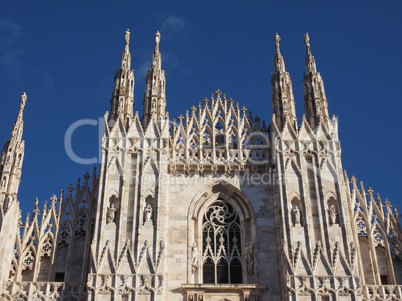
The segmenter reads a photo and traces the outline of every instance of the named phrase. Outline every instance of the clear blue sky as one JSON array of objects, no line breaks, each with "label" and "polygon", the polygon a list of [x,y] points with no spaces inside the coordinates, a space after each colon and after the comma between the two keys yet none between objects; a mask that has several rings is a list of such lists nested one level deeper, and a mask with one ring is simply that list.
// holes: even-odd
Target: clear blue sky
[{"label": "clear blue sky", "polygon": [[[64,147],[64,136],[67,129],[73,122],[83,118],[98,119],[109,109],[115,69],[119,67],[120,56],[124,46],[124,32],[128,27],[131,32],[132,67],[135,73],[135,110],[142,112],[145,73],[149,66],[154,43],[154,34],[158,29],[162,35],[160,48],[167,79],[167,109],[173,119],[218,89],[270,123],[272,111],[271,106],[270,74],[273,70],[274,35],[277,31],[282,38],[281,49],[293,83],[298,119],[304,112],[302,83],[305,53],[303,35],[309,31],[312,51],[325,84],[330,114],[338,116],[344,169],[364,182],[366,189],[370,186],[402,210],[402,198],[400,194],[402,162],[402,128],[400,120],[402,109],[401,85],[402,81],[402,1],[151,1],[152,5],[145,1],[120,1],[116,3],[95,1],[3,1],[0,5],[0,85],[1,91],[0,142],[7,140],[19,106],[19,96],[25,91],[28,96],[24,117],[25,121],[24,137],[26,148],[19,198],[25,215],[31,210],[36,196],[42,202],[72,183],[75,187],[78,176],[82,179],[86,171],[92,172],[93,166],[75,164],[67,157]],[[74,135],[73,148],[81,156],[90,158],[98,154],[98,128],[87,126]]]}]

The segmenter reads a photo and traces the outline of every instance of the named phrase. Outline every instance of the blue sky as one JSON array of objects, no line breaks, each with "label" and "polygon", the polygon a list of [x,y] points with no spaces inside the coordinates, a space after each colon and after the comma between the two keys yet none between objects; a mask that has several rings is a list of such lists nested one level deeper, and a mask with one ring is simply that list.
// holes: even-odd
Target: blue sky
[{"label": "blue sky", "polygon": [[[281,37],[281,50],[293,83],[298,119],[304,112],[302,83],[305,53],[303,35],[309,31],[312,52],[325,84],[330,114],[338,116],[344,170],[381,194],[382,199],[388,198],[402,210],[400,190],[402,163],[402,128],[400,120],[402,101],[400,88],[402,80],[402,22],[400,1],[242,1],[155,1],[137,4],[132,1],[107,2],[95,1],[49,1],[40,3],[33,1],[3,1],[0,5],[0,142],[9,139],[11,127],[18,111],[20,94],[26,91],[28,98],[24,114],[26,151],[19,197],[25,215],[31,210],[36,196],[41,203],[71,184],[75,185],[78,177],[82,179],[86,171],[92,173],[93,166],[76,164],[69,159],[64,148],[64,136],[71,123],[84,118],[98,120],[109,109],[115,70],[119,67],[120,55],[124,48],[124,32],[128,27],[131,32],[132,67],[135,74],[135,110],[142,112],[145,72],[149,68],[156,30],[160,30],[162,59],[167,79],[167,108],[171,118],[175,118],[218,89],[270,123],[272,112],[270,78],[275,50],[273,37],[277,31]],[[83,157],[95,157],[98,150],[98,127],[87,126],[73,135],[73,150]]]}]

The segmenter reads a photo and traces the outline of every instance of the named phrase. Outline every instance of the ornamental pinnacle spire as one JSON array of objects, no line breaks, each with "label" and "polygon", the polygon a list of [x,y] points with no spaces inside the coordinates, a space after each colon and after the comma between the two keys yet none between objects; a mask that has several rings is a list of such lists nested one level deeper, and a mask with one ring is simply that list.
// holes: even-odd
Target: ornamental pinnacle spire
[{"label": "ornamental pinnacle spire", "polygon": [[304,36],[304,40],[306,47],[306,54],[305,63],[307,72],[317,73],[316,67],[315,60],[311,52],[309,40],[310,40],[308,33],[307,32]]},{"label": "ornamental pinnacle spire", "polygon": [[131,54],[129,51],[130,33],[128,28],[125,33],[125,46],[124,51],[121,56],[121,64],[120,69],[117,70],[114,79],[114,87],[112,95],[111,104],[111,113],[109,117],[109,121],[113,121],[108,125],[112,126],[117,119],[120,118],[122,119],[124,125],[128,128],[131,122],[133,116],[134,96],[134,72],[131,68]]},{"label": "ornamental pinnacle spire", "polygon": [[306,115],[307,120],[312,128],[316,128],[318,124],[322,122],[327,124],[330,120],[328,112],[328,104],[325,93],[323,81],[319,72],[317,72],[316,65],[314,57],[311,52],[308,32],[304,36],[304,42],[306,46],[306,59],[305,57],[306,72],[303,77],[304,92],[304,96]]},{"label": "ornamental pinnacle spire", "polygon": [[279,129],[282,130],[286,122],[289,121],[293,127],[297,128],[297,121],[295,109],[295,103],[292,88],[292,83],[288,72],[286,72],[284,60],[281,54],[279,44],[280,40],[280,36],[276,33],[274,37],[276,49],[276,53],[274,59],[274,68],[275,72],[271,73],[272,101],[272,105],[273,111],[275,115],[275,121]]},{"label": "ornamental pinnacle spire", "polygon": [[153,69],[161,69],[161,55],[159,51],[159,44],[161,35],[160,34],[158,30],[157,33],[155,35],[155,46],[154,51],[152,57],[152,62],[151,64]]},{"label": "ornamental pinnacle spire", "polygon": [[20,106],[18,114],[11,131],[10,140],[5,142],[1,153],[0,162],[0,177],[1,181],[0,188],[0,207],[5,211],[9,208],[14,199],[17,194],[20,182],[22,165],[24,154],[24,141],[22,141],[23,127],[23,113],[27,98],[25,91],[20,98]]},{"label": "ornamental pinnacle spire", "polygon": [[283,58],[280,51],[280,47],[279,43],[281,39],[277,32],[274,37],[276,49],[275,62],[275,71],[276,73],[281,72],[285,72],[285,66]]},{"label": "ornamental pinnacle spire", "polygon": [[142,124],[145,129],[152,118],[160,119],[165,118],[166,98],[165,90],[166,80],[164,70],[161,69],[162,60],[161,59],[161,55],[159,51],[159,45],[161,36],[158,30],[155,35],[155,46],[154,51],[152,55],[151,65],[151,69],[147,71],[146,79],[145,80],[146,84],[145,88],[143,104],[143,109]]}]

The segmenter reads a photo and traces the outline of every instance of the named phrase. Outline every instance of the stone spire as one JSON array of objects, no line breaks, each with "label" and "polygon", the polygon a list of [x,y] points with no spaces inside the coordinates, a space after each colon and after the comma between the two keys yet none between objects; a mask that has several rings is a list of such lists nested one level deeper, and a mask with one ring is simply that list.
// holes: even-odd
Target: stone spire
[{"label": "stone spire", "polygon": [[279,129],[282,130],[286,122],[289,121],[293,127],[297,128],[297,121],[295,109],[295,103],[292,88],[292,83],[288,72],[286,72],[284,60],[281,54],[279,45],[280,37],[277,33],[274,38],[276,47],[276,53],[274,59],[274,64],[275,72],[271,73],[272,101],[272,105],[273,111],[275,115],[275,121]]},{"label": "stone spire", "polygon": [[165,90],[166,80],[164,70],[161,69],[161,55],[159,51],[159,44],[161,36],[158,30],[155,36],[155,46],[154,51],[152,55],[151,65],[151,69],[147,71],[146,79],[145,80],[146,84],[145,88],[143,104],[143,111],[142,122],[144,129],[149,122],[150,118],[165,118],[165,114],[166,100]]},{"label": "stone spire", "polygon": [[308,32],[304,36],[304,40],[306,47],[306,59],[305,57],[306,72],[303,77],[304,93],[306,116],[307,120],[312,128],[315,128],[320,122],[329,123],[330,120],[328,112],[328,102],[327,102],[324,88],[324,84],[320,74],[317,70],[315,61],[314,57],[311,52]]},{"label": "stone spire", "polygon": [[129,68],[131,68],[131,54],[129,51],[129,47],[130,33],[128,28],[125,33],[125,48],[122,54],[121,59],[121,64],[120,69],[117,70],[114,79],[114,87],[112,95],[111,104],[111,113],[109,116],[110,125],[111,127],[118,118],[122,118],[125,125],[127,128],[130,124],[133,116],[134,96],[134,83],[135,79],[133,70]]},{"label": "stone spire", "polygon": [[4,211],[10,206],[10,204],[16,196],[18,191],[21,175],[21,170],[24,154],[24,141],[22,141],[23,125],[23,112],[26,102],[27,97],[24,91],[20,99],[21,99],[19,111],[11,131],[10,140],[5,142],[1,153],[0,162],[0,171],[1,175],[0,186],[0,203],[3,207]]}]

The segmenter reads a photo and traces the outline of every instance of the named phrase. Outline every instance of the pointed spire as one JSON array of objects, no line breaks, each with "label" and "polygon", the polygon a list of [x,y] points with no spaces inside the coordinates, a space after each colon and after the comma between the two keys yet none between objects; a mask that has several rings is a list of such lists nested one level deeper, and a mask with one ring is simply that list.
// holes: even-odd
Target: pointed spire
[{"label": "pointed spire", "polygon": [[272,104],[273,112],[275,116],[275,121],[279,129],[282,130],[287,120],[291,123],[293,127],[297,128],[297,121],[295,109],[295,104],[292,87],[292,84],[289,73],[285,69],[285,65],[284,60],[281,54],[279,45],[280,37],[277,32],[274,37],[276,49],[276,53],[274,59],[274,68],[275,72],[271,73],[272,100]]},{"label": "pointed spire", "polygon": [[303,36],[306,47],[306,56],[305,60],[306,70],[308,72],[315,73],[317,72],[316,67],[315,60],[311,52],[309,40],[310,40],[308,33],[307,33]]},{"label": "pointed spire", "polygon": [[147,71],[147,73],[145,81],[146,85],[144,94],[142,123],[144,128],[146,128],[151,118],[156,118],[159,120],[165,118],[166,97],[165,90],[166,80],[164,70],[162,70],[162,61],[159,46],[161,35],[158,30],[155,35],[155,46],[154,51],[152,55],[151,65],[151,69]]},{"label": "pointed spire", "polygon": [[13,125],[11,134],[10,139],[10,144],[21,142],[23,126],[23,112],[26,104],[27,96],[25,92],[20,96],[20,106],[18,114],[16,119]]},{"label": "pointed spire", "polygon": [[16,119],[12,127],[10,138],[4,145],[1,153],[0,162],[0,204],[2,205],[7,197],[11,195],[12,196],[17,194],[20,182],[22,165],[24,154],[24,141],[22,141],[23,127],[24,122],[23,119],[23,112],[26,104],[27,96],[25,92],[20,96],[20,108]]},{"label": "pointed spire", "polygon": [[315,61],[314,57],[311,52],[310,45],[310,39],[307,32],[304,36],[304,42],[306,46],[306,56],[305,60],[306,72],[303,79],[304,89],[304,95],[306,115],[307,119],[309,123],[312,128],[316,128],[320,123],[325,123],[328,127],[330,120],[328,110],[328,105],[325,93],[324,84],[320,74],[317,70]]},{"label": "pointed spire", "polygon": [[153,51],[151,66],[152,64],[152,69],[156,70],[160,70],[161,68],[161,55],[159,51],[159,44],[161,35],[160,34],[158,30],[155,35],[155,44],[154,53]]},{"label": "pointed spire", "polygon": [[111,112],[108,119],[110,128],[112,127],[115,121],[120,117],[123,121],[125,126],[128,127],[131,123],[133,117],[134,95],[134,83],[135,79],[133,70],[131,70],[131,54],[129,51],[130,33],[128,28],[125,33],[125,47],[123,52],[121,56],[120,69],[117,70],[114,79],[114,87],[112,95],[111,104]]},{"label": "pointed spire", "polygon": [[283,58],[280,51],[280,47],[279,43],[281,39],[277,32],[274,37],[276,49],[276,52],[274,60],[275,62],[275,73],[283,72],[287,72],[285,70],[285,66]]},{"label": "pointed spire", "polygon": [[130,35],[129,29],[127,29],[125,33],[125,48],[123,54],[122,52],[121,61],[121,69],[124,70],[129,70],[131,66],[131,55],[129,51],[129,47]]}]

